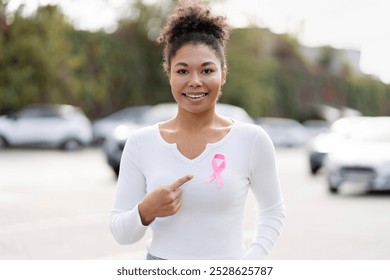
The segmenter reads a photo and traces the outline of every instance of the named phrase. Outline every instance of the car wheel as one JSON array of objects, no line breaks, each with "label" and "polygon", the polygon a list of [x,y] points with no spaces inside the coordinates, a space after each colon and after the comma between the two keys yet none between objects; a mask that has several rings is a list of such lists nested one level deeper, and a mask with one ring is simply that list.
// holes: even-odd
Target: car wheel
[{"label": "car wheel", "polygon": [[337,184],[333,184],[335,183],[328,182],[328,188],[330,192],[330,193],[334,194],[338,193],[339,187],[339,185]]},{"label": "car wheel", "polygon": [[320,169],[320,166],[311,164],[310,166],[310,170],[312,175],[316,175],[317,174],[319,169]]},{"label": "car wheel", "polygon": [[72,151],[79,150],[81,147],[81,143],[77,140],[73,138],[69,138],[71,139],[67,139],[62,145],[62,148],[66,151]]},{"label": "car wheel", "polygon": [[115,173],[118,178],[119,174],[119,171],[120,167],[118,166],[114,166],[113,168],[112,166],[114,173],[115,171]]},{"label": "car wheel", "polygon": [[7,147],[7,141],[3,138],[5,137],[0,136],[0,150],[1,150]]},{"label": "car wheel", "polygon": [[3,137],[0,137],[0,150],[3,150],[6,146],[6,145],[5,141]]}]

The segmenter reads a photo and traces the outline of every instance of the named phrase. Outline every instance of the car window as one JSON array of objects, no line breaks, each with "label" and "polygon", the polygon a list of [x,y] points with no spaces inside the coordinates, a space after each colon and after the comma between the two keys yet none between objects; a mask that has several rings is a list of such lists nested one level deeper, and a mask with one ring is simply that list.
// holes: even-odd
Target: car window
[{"label": "car window", "polygon": [[12,118],[21,119],[25,119],[46,118],[64,118],[66,114],[67,115],[71,113],[67,111],[60,110],[60,108],[54,107],[37,107],[33,106],[35,107],[27,107],[20,110],[12,114],[11,115]]},{"label": "car window", "polygon": [[114,120],[118,120],[122,121],[131,120],[139,123],[145,113],[146,114],[151,107],[152,106],[133,106],[121,110],[114,113],[106,117],[107,119]]},{"label": "car window", "polygon": [[25,108],[13,114],[14,117],[21,118],[37,118],[41,117],[41,111],[36,108]]},{"label": "car window", "polygon": [[41,113],[41,117],[48,118],[59,118],[61,117],[60,113],[56,110],[51,108],[49,108],[41,110],[40,115]]}]

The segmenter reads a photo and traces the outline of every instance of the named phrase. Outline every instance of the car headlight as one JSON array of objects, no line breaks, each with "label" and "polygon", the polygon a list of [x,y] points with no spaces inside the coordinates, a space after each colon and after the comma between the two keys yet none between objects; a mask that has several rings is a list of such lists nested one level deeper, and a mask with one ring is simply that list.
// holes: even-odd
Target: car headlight
[{"label": "car headlight", "polygon": [[340,162],[336,155],[331,153],[329,154],[327,154],[324,159],[324,167],[328,170],[336,170],[340,168]]},{"label": "car headlight", "polygon": [[128,126],[124,125],[118,125],[120,126],[116,127],[113,133],[114,140],[115,139],[119,141],[124,141],[129,137],[131,132]]}]

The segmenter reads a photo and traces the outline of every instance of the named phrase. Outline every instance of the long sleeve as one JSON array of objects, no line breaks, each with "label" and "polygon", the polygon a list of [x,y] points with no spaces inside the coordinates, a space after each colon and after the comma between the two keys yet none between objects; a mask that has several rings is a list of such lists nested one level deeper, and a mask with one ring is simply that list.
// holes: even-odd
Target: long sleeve
[{"label": "long sleeve", "polygon": [[138,210],[138,203],[144,198],[146,191],[145,179],[140,169],[139,164],[137,141],[135,135],[132,135],[127,141],[122,155],[121,162],[120,171],[117,184],[116,194],[112,211],[110,217],[110,229],[116,241],[121,244],[131,244],[140,240],[145,234],[147,227],[142,224]]},{"label": "long sleeve", "polygon": [[276,165],[275,153],[273,145],[268,135],[261,131],[257,136],[254,143],[250,168],[251,176],[250,182],[252,190],[257,202],[257,213],[255,233],[249,248],[243,259],[265,259],[279,236],[283,225],[284,211],[284,206]]}]

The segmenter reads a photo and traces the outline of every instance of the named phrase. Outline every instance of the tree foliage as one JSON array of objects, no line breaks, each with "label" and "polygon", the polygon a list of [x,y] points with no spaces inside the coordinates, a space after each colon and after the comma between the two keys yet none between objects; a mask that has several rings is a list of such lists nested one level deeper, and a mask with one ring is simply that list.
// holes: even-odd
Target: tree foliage
[{"label": "tree foliage", "polygon": [[64,36],[67,31],[71,30],[71,26],[65,23],[62,13],[54,6],[47,6],[39,8],[35,15],[27,18],[22,17],[20,10],[15,13],[13,23],[9,24],[5,21],[2,22],[3,28],[0,37],[0,47],[1,51],[0,60],[0,93],[1,107],[17,107],[28,103],[37,101],[44,102],[62,102],[68,99],[72,94],[72,75],[73,69],[72,64],[73,58],[70,52],[70,45],[65,36]]},{"label": "tree foliage", "polygon": [[[44,6],[28,17],[22,16],[23,6],[11,15],[6,12],[6,2],[0,0],[0,112],[19,107],[31,103],[68,103],[82,107],[91,118],[97,118],[127,106],[150,104],[172,101],[169,85],[161,65],[161,49],[153,42],[175,1],[165,1],[152,5],[146,5],[141,0],[133,1],[131,16],[122,20],[114,33],[80,31],[75,29],[56,6]],[[341,73],[335,73],[329,70],[334,50],[329,47],[324,47],[322,55],[315,65],[306,63],[299,51],[299,45],[295,38],[285,35],[275,35],[268,30],[255,27],[233,29],[227,51],[228,61],[228,75],[227,82],[224,86],[221,101],[244,107],[253,117],[266,116],[291,117],[301,119],[313,117],[313,109],[317,103],[341,107],[346,106],[355,108],[369,115],[390,115],[390,86],[379,81],[367,77],[355,76],[347,68]]]}]

